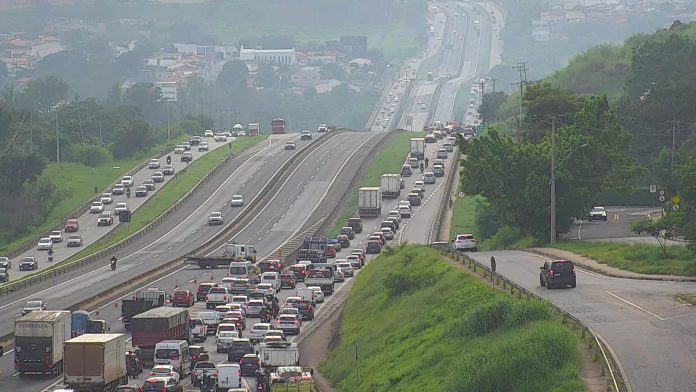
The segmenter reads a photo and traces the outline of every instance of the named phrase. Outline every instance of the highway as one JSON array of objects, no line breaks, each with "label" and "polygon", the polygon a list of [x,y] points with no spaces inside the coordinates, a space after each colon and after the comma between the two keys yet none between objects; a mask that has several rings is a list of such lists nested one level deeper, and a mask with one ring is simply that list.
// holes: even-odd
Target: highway
[{"label": "highway", "polygon": [[[84,248],[102,238],[114,230],[119,226],[118,216],[114,215],[114,223],[110,226],[97,226],[97,220],[98,214],[93,214],[88,211],[77,218],[81,229],[76,233],[81,235],[83,240],[83,247],[67,247],[67,238],[70,233],[63,232],[63,242],[53,244],[53,262],[49,264],[47,251],[39,251],[35,248],[15,257],[10,272],[11,280],[16,280],[22,277],[37,272],[35,271],[19,271],[19,263],[23,257],[34,256],[39,263],[39,270],[53,264],[66,259],[74,255]],[[131,197],[127,198],[125,194],[113,196],[113,203],[104,206],[104,211],[112,211],[118,202],[127,202],[130,211],[136,211],[159,190],[166,184],[173,180],[176,176],[165,176],[163,183],[156,183],[155,190],[149,192],[146,197],[135,197],[135,188],[151,177],[153,173],[162,169],[149,169],[145,167],[134,174],[134,184],[131,191]],[[176,174],[187,167],[186,163],[180,161],[181,155],[172,153],[170,154]],[[211,138],[204,138],[208,143],[210,151],[226,145],[235,139],[229,137],[227,142],[216,142]],[[194,145],[191,149],[194,161],[207,153],[206,151],[199,152]],[[165,166],[166,158],[160,159],[161,168]],[[99,200],[101,193],[95,194],[95,200]]]},{"label": "highway", "polygon": [[539,285],[539,268],[545,261],[543,257],[520,251],[498,251],[490,252],[468,253],[472,258],[487,264],[491,256],[495,256],[498,272],[577,317],[584,322],[606,341],[620,362],[632,392],[693,391],[696,387],[696,313],[692,307],[680,304],[672,298],[672,294],[683,293],[696,294],[696,287],[691,283],[663,282],[613,278],[577,269],[577,287],[573,289],[547,289]]}]

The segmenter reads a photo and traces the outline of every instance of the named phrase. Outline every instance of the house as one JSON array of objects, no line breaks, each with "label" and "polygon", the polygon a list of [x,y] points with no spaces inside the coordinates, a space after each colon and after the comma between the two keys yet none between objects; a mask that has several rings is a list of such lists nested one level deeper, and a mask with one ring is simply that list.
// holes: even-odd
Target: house
[{"label": "house", "polygon": [[565,13],[566,19],[566,23],[571,24],[578,23],[585,20],[586,19],[586,15],[583,11],[573,10],[566,10]]},{"label": "house", "polygon": [[347,57],[344,53],[337,51],[309,51],[307,52],[296,52],[296,58],[298,62],[302,65],[318,65],[333,64],[341,62]]},{"label": "house", "polygon": [[290,79],[293,84],[297,86],[308,87],[312,87],[320,83],[321,83],[321,77],[320,68],[317,66],[307,66],[301,68],[296,72],[291,75]]},{"label": "house", "polygon": [[193,56],[199,56],[217,59],[220,60],[230,60],[239,57],[239,51],[235,46],[227,45],[202,45],[194,44],[177,43],[173,44],[178,53]]}]

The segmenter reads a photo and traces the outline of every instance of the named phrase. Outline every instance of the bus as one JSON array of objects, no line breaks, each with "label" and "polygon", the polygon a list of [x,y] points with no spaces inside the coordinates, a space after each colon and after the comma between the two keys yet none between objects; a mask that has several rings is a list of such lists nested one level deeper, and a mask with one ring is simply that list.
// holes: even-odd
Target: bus
[{"label": "bus", "polygon": [[281,118],[275,118],[277,119],[273,119],[271,124],[272,128],[272,134],[284,134],[285,132],[285,120]]}]

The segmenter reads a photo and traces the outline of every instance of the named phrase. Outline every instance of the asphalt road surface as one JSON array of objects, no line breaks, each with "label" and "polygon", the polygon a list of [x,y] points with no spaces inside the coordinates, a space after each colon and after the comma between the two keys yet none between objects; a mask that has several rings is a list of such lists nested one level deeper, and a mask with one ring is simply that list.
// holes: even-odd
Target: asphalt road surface
[{"label": "asphalt road surface", "polygon": [[[98,215],[87,212],[77,218],[80,226],[78,234],[82,235],[83,243],[82,247],[67,247],[67,238],[70,233],[63,232],[63,242],[53,244],[53,262],[49,264],[47,251],[39,251],[35,248],[15,257],[10,272],[11,280],[16,280],[22,277],[37,272],[35,271],[19,271],[19,263],[22,258],[33,255],[39,263],[39,270],[52,264],[68,258],[79,252],[82,248],[92,244],[112,231],[119,226],[118,217],[114,213],[114,223],[110,226],[97,226],[97,219]],[[164,183],[156,183],[155,191],[150,191],[146,197],[135,197],[135,188],[151,177],[153,173],[162,169],[148,169],[146,166],[134,175],[134,184],[131,190],[131,197],[127,198],[125,194],[113,196],[113,203],[104,206],[104,211],[112,211],[118,202],[127,202],[129,209],[134,212],[139,208],[166,184],[172,180],[175,176],[164,176]],[[172,163],[177,173],[186,167],[186,163],[180,161],[181,155],[171,152]],[[205,138],[211,151],[232,142],[233,138],[228,138],[228,142],[216,142],[211,138]],[[198,151],[196,146],[192,146],[191,150],[194,161],[207,153]],[[161,168],[166,165],[166,158],[160,159]],[[95,194],[95,200],[99,200],[101,193]]]},{"label": "asphalt road surface", "polygon": [[542,257],[522,251],[498,251],[490,252],[468,253],[472,258],[487,264],[491,256],[496,256],[497,272],[521,285],[532,292],[551,301],[562,309],[574,315],[584,322],[605,340],[616,355],[633,392],[653,392],[694,391],[696,386],[696,311],[690,306],[680,304],[672,298],[672,294],[683,293],[696,294],[696,287],[691,283],[649,281],[613,278],[577,269],[577,287],[573,289],[548,289],[539,285],[539,267],[546,261]]}]

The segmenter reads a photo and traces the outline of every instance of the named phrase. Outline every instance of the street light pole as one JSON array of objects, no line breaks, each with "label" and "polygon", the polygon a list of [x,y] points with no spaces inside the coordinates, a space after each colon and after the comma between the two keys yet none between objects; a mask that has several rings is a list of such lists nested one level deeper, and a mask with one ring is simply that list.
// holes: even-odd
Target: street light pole
[{"label": "street light pole", "polygon": [[555,174],[556,166],[555,162],[556,150],[556,125],[555,118],[551,118],[551,123],[552,127],[551,134],[551,155],[550,192],[550,209],[551,223],[550,243],[553,244],[556,242],[556,183]]}]

